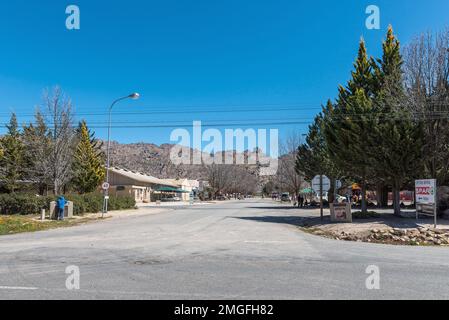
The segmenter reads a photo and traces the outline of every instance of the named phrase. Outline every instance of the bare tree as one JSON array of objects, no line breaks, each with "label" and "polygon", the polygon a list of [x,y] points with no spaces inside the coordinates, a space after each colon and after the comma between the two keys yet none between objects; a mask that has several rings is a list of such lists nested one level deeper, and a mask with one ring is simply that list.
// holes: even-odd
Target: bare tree
[{"label": "bare tree", "polygon": [[425,163],[425,175],[438,178],[440,184],[449,184],[449,159],[447,155],[449,151],[449,37],[449,28],[441,32],[434,34],[430,32],[421,35],[415,39],[404,50],[404,62],[405,82],[409,106],[418,120],[424,122],[425,140],[425,150],[423,150],[423,159]]},{"label": "bare tree", "polygon": [[70,100],[62,91],[59,87],[55,87],[51,92],[46,91],[44,94],[44,104],[47,112],[46,116],[51,138],[51,151],[48,159],[51,166],[50,170],[53,187],[54,195],[62,193],[64,188],[71,178],[71,169],[73,158],[75,135],[75,131],[72,125],[73,116],[72,111],[72,105]]},{"label": "bare tree", "polygon": [[297,194],[306,184],[304,177],[304,175],[298,174],[296,170],[296,159],[298,147],[300,146],[303,141],[302,137],[299,133],[295,132],[291,132],[287,137],[283,143],[281,143],[280,150],[282,155],[279,160],[279,166],[277,174],[275,178],[276,184],[283,190],[281,191],[289,192],[292,194]]},{"label": "bare tree", "polygon": [[207,165],[208,180],[209,184],[212,189],[214,197],[226,191],[231,187],[233,178],[231,165],[227,165],[213,164],[208,166]]},{"label": "bare tree", "polygon": [[231,177],[231,182],[227,188],[225,192],[238,194],[239,193],[244,195],[253,194],[257,191],[258,181],[257,177],[249,171],[248,167],[241,165],[230,165],[229,168],[229,173]]}]

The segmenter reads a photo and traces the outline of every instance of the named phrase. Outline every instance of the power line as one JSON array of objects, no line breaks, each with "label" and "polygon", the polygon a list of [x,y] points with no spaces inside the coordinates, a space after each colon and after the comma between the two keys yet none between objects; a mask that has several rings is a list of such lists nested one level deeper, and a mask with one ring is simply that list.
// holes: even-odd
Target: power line
[{"label": "power line", "polygon": [[[274,109],[272,108],[268,109],[258,108],[222,109],[215,110],[207,109],[189,109],[189,106],[179,106],[176,110],[154,111],[141,111],[146,108],[137,107],[132,109],[138,109],[135,111],[117,111],[112,114],[117,115],[139,115],[174,114],[187,113],[191,114],[206,113],[231,113],[254,112],[261,112],[284,111],[305,111],[322,109],[322,107],[312,106],[296,106],[282,107]],[[93,112],[73,112],[77,116],[104,116],[108,114],[107,110],[103,111]],[[26,117],[31,117],[35,115],[35,113],[18,114],[19,116]],[[0,117],[10,116],[12,112],[8,113],[0,113]],[[152,109],[163,109],[166,107],[161,107],[153,106]],[[44,111],[40,112],[45,115]],[[229,107],[224,106],[223,108],[227,108]],[[236,108],[235,106],[229,108]],[[276,107],[276,105],[271,106]]]}]

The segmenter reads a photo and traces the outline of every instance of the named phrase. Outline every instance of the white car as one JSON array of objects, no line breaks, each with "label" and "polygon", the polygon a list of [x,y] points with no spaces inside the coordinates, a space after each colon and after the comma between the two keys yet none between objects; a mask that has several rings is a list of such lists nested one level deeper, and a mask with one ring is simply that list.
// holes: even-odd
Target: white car
[{"label": "white car", "polygon": [[339,195],[338,196],[337,194],[336,199],[338,203],[343,203],[347,202],[347,198],[343,196]]}]

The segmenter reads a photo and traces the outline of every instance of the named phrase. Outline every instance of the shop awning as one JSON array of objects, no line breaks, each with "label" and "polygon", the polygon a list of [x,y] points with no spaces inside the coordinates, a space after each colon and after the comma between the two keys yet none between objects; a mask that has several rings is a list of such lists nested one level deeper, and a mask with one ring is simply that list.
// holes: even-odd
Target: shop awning
[{"label": "shop awning", "polygon": [[184,193],[189,193],[191,192],[187,191],[177,188],[171,187],[160,187],[155,189],[155,190],[161,192],[167,192]]}]

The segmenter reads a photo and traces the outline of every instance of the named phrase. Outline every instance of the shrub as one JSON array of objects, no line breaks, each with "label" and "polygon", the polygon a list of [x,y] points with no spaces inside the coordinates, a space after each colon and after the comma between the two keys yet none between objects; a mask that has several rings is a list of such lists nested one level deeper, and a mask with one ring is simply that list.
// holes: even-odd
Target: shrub
[{"label": "shrub", "polygon": [[49,204],[53,199],[50,197],[39,197],[35,195],[29,194],[0,194],[0,214],[4,215],[21,214],[36,214],[40,213],[41,209],[49,209]]},{"label": "shrub", "polygon": [[[39,214],[42,208],[43,209],[49,210],[51,201],[55,201],[56,197],[52,196],[41,197],[31,194],[0,194],[0,215],[10,215],[19,214],[24,215]],[[102,211],[103,201],[103,195],[95,193],[81,195],[75,194],[66,195],[66,199],[74,203],[74,215],[81,215],[87,213],[96,213]],[[111,196],[109,202],[109,210],[118,210],[131,209],[135,208],[136,203],[134,198],[126,196]]]},{"label": "shrub", "polygon": [[356,219],[364,219],[379,218],[380,216],[381,215],[373,211],[369,211],[366,213],[360,212],[362,211],[356,211],[358,212],[353,212],[353,218]]}]

